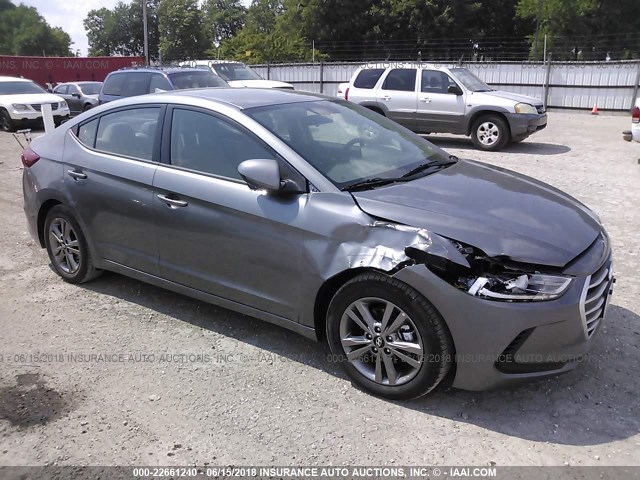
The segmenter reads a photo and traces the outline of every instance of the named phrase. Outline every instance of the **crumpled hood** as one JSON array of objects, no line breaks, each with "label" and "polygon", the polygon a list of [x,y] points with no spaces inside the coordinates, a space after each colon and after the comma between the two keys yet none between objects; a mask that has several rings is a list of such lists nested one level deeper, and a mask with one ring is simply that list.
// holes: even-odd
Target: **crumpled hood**
[{"label": "crumpled hood", "polygon": [[229,85],[236,88],[238,87],[261,88],[284,88],[293,89],[293,85],[283,82],[271,80],[236,80],[234,81],[228,81]]},{"label": "crumpled hood", "polygon": [[[497,97],[503,99],[510,100],[517,103],[525,103],[536,106],[537,105],[542,105],[543,102],[537,98],[513,93],[499,90],[484,92],[474,92],[473,96],[477,101],[476,95],[485,95],[489,97]],[[486,101],[490,102],[492,100],[490,98]]]},{"label": "crumpled hood", "polygon": [[503,169],[475,162],[460,160],[454,165],[413,181],[395,184],[367,191],[353,192],[354,197],[362,210],[373,216],[425,229],[438,234],[479,248],[491,257],[501,257],[517,262],[562,267],[588,248],[603,229],[596,215],[572,197],[540,181]]}]

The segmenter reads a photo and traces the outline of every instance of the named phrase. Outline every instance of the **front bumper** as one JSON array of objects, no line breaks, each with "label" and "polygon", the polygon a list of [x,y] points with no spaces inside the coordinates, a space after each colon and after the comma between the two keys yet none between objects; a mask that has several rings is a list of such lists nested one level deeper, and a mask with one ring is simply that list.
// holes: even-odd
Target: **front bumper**
[{"label": "front bumper", "polygon": [[[13,122],[19,125],[41,124],[43,121],[43,115],[41,111],[31,110],[27,110],[21,111],[13,110],[9,112]],[[70,117],[70,112],[69,108],[59,108],[52,111],[55,123],[59,124]]]},{"label": "front bumper", "polygon": [[[610,273],[610,250],[599,250],[597,266],[591,275],[583,274],[577,275],[569,289],[561,298],[552,301],[520,303],[491,301],[472,296],[453,287],[432,273],[423,265],[417,265],[400,270],[395,277],[422,292],[442,315],[449,328],[455,347],[455,375],[451,384],[455,387],[468,390],[480,390],[513,384],[530,379],[547,377],[568,371],[576,367],[588,352],[603,320],[614,279]],[[601,284],[592,286],[604,270],[605,266],[609,271]],[[585,316],[602,299],[601,311]],[[596,297],[601,288],[602,296]]]},{"label": "front bumper", "polygon": [[525,114],[507,113],[506,116],[509,123],[512,139],[520,139],[525,138],[534,133],[547,127],[547,113],[539,114]]}]

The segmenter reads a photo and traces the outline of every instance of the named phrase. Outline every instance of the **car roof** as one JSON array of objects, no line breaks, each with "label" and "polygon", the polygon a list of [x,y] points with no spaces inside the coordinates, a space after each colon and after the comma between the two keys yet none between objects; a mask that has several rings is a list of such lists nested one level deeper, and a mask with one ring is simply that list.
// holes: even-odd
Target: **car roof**
[{"label": "car roof", "polygon": [[226,64],[230,63],[235,64],[244,65],[243,63],[238,61],[232,60],[208,60],[204,59],[206,60],[196,60],[181,62],[181,64],[194,65],[199,65],[222,64]]},{"label": "car roof", "polygon": [[452,63],[451,65],[438,64],[416,61],[385,61],[387,62],[368,63],[360,66],[359,69],[364,69],[383,68],[381,69],[392,68],[396,69],[398,68],[402,69],[403,68],[407,69],[416,68],[425,68],[437,70],[444,69],[452,68],[453,67]]},{"label": "car roof", "polygon": [[234,88],[220,87],[218,88],[208,88],[188,90],[177,90],[157,94],[159,99],[168,100],[166,97],[186,97],[223,103],[242,109],[272,105],[297,103],[321,100],[334,100],[333,97],[307,92],[263,88]]},{"label": "car roof", "polygon": [[29,82],[33,83],[33,81],[32,80],[19,77],[7,76],[0,76],[0,82],[18,81]]},{"label": "car roof", "polygon": [[177,67],[126,67],[110,73],[112,74],[121,73],[136,72],[136,71],[148,73],[150,72],[171,74],[174,73],[183,73],[186,71],[201,72],[202,69],[191,68]]}]

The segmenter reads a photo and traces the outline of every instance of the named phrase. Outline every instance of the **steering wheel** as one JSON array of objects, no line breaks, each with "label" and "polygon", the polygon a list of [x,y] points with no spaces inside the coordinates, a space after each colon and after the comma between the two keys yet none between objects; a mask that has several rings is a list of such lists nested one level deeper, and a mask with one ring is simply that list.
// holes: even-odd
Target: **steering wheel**
[{"label": "steering wheel", "polygon": [[351,140],[340,149],[344,152],[345,152],[352,148],[357,144],[360,144],[361,148],[365,143],[366,139],[358,137]]}]

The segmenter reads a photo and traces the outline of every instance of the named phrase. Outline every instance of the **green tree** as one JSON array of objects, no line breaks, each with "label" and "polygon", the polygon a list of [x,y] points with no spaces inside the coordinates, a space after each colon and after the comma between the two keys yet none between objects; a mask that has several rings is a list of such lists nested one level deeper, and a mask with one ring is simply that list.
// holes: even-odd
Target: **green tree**
[{"label": "green tree", "polygon": [[197,0],[161,0],[158,8],[160,49],[164,61],[176,61],[202,58],[209,46],[203,30],[203,22],[202,13],[199,8]]},{"label": "green tree", "polygon": [[[144,41],[142,7],[142,0],[134,0],[128,4],[120,2],[111,10],[104,8],[90,11],[84,21],[85,28],[89,42],[89,56],[125,55],[140,56],[144,55]],[[157,9],[159,0],[147,0],[147,5],[149,52],[151,60],[157,59],[159,42]]]},{"label": "green tree", "polygon": [[206,0],[203,5],[203,21],[209,43],[217,45],[223,41],[228,40],[238,33],[242,28],[244,24],[247,10],[239,0]]},{"label": "green tree", "polygon": [[59,28],[52,28],[38,12],[36,8],[23,5],[16,6],[6,0],[1,0],[0,5],[0,53],[12,55],[29,55],[66,56],[72,54],[70,48],[72,43],[69,35]]}]

